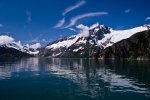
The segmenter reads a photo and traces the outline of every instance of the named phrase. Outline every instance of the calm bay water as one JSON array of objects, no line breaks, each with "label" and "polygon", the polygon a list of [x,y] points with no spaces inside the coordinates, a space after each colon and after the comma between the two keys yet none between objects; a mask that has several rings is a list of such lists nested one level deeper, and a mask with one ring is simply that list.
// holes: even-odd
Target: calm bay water
[{"label": "calm bay water", "polygon": [[123,61],[105,60],[83,59],[53,59],[31,58],[26,59],[21,59],[7,60],[0,59],[0,100],[102,100],[125,100],[129,99],[142,100],[150,100],[150,61]]}]

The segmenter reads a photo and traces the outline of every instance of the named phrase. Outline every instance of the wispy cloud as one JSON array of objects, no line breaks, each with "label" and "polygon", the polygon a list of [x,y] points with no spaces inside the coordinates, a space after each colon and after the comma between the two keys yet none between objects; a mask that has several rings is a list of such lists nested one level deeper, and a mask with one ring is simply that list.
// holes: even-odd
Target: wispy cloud
[{"label": "wispy cloud", "polygon": [[108,15],[108,12],[90,12],[92,13],[87,13],[80,15],[77,16],[72,18],[69,25],[68,25],[63,28],[68,28],[75,25],[77,22],[79,20],[83,18],[89,17],[100,16],[104,15]]},{"label": "wispy cloud", "polygon": [[3,24],[0,24],[0,28],[4,27],[3,26]]},{"label": "wispy cloud", "polygon": [[150,17],[146,17],[145,20],[147,20],[145,21],[150,20]]},{"label": "wispy cloud", "polygon": [[32,15],[30,11],[26,11],[27,21],[27,23],[31,23],[32,19]]},{"label": "wispy cloud", "polygon": [[64,16],[68,13],[80,7],[86,3],[87,2],[83,0],[81,1],[76,4],[65,9],[65,11],[61,14]]},{"label": "wispy cloud", "polygon": [[70,30],[75,32],[76,30],[73,28],[67,28]]},{"label": "wispy cloud", "polygon": [[123,12],[128,13],[132,12],[131,11],[131,9],[127,9]]},{"label": "wispy cloud", "polygon": [[[79,2],[74,5],[69,7],[64,10],[64,12],[62,12],[62,14],[64,17],[64,18],[63,18],[60,20],[58,22],[55,26],[52,27],[55,28],[60,28],[64,25],[65,21],[65,16],[66,14],[80,7],[86,3],[86,2],[87,1],[83,0]],[[72,31],[73,31],[73,30],[72,29]]]},{"label": "wispy cloud", "polygon": [[59,28],[63,26],[65,22],[65,18],[61,19],[53,28]]}]

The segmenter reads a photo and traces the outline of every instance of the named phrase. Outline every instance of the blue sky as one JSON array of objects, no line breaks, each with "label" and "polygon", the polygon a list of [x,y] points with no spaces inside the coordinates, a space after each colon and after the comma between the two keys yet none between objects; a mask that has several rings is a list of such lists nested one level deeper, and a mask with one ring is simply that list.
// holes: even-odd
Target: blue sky
[{"label": "blue sky", "polygon": [[16,40],[20,40],[24,42],[41,42],[42,44],[46,44],[46,42],[52,41],[60,37],[61,36],[67,36],[78,33],[78,29],[76,29],[76,25],[83,24],[89,26],[98,22],[101,24],[104,24],[109,26],[115,29],[126,29],[146,24],[150,23],[150,0],[0,0],[0,35],[9,35],[15,38]]}]

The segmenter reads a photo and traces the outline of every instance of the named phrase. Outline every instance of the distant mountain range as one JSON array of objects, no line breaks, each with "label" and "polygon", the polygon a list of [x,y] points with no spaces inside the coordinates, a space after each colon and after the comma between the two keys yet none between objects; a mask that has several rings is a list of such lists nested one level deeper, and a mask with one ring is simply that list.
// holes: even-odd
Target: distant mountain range
[{"label": "distant mountain range", "polygon": [[14,40],[15,39],[9,36],[3,35],[1,36],[0,37],[0,58],[11,57],[28,57],[35,56],[39,54],[39,52],[38,48],[40,48],[40,44],[38,43],[32,45],[26,44],[27,45],[22,45],[20,41],[17,42]]},{"label": "distant mountain range", "polygon": [[98,23],[88,27],[83,25],[79,25],[78,28],[82,29],[79,34],[70,36],[71,37],[64,37],[46,45],[45,47],[40,48],[40,44],[38,43],[37,43],[33,45],[22,45],[21,42],[15,42],[13,38],[8,36],[0,36],[0,41],[1,39],[0,46],[0,57],[7,56],[21,57],[28,56],[38,56],[36,55],[47,57],[56,57],[77,58],[90,58],[88,57],[97,58],[139,58],[137,59],[144,58],[150,58],[149,53],[150,53],[149,48],[150,50],[150,42],[149,38],[150,34],[149,28],[150,30],[150,25],[147,25],[141,26],[126,30],[114,30],[111,28],[105,25],[99,25]]}]

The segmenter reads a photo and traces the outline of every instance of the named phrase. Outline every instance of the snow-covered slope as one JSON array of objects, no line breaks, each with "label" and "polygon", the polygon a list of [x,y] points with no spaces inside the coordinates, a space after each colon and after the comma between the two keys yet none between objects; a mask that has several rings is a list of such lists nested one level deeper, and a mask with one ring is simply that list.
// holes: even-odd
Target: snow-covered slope
[{"label": "snow-covered slope", "polygon": [[147,31],[139,32],[138,33],[133,35],[127,39],[125,39],[116,43],[109,47],[105,49],[100,52],[99,51],[98,57],[102,59],[110,58],[115,59],[136,59],[138,60],[149,59],[150,57],[150,30],[145,30]]},{"label": "snow-covered slope", "polygon": [[15,39],[9,36],[3,35],[1,35],[0,38],[0,47],[7,48],[12,48],[25,53],[32,55],[36,55],[40,52],[36,49],[40,47],[40,44],[39,43],[32,45],[27,44],[25,45],[21,44],[21,42],[20,41],[16,42]]},{"label": "snow-covered slope", "polygon": [[103,39],[98,41],[98,45],[103,45],[104,48],[111,46],[115,43],[116,43],[124,39],[126,39],[139,32],[141,32],[149,29],[145,26],[140,26],[138,27],[126,30],[111,30],[113,29],[109,30],[112,32],[109,34],[104,34],[104,38]]},{"label": "snow-covered slope", "polygon": [[[100,25],[97,23],[90,27],[82,25],[82,24],[77,26],[78,30],[79,28],[80,30],[79,34],[64,38],[58,40],[51,43],[45,47],[46,51],[45,52],[46,54],[44,55],[49,56],[61,57],[63,56],[67,57],[77,55],[78,52],[78,54],[83,56],[88,54],[90,56],[89,54],[96,53],[96,52],[104,49],[108,47],[113,45],[113,44],[118,42],[124,39],[126,39],[139,32],[144,31],[149,29],[149,25],[147,25],[141,26],[126,30],[114,30],[111,28],[105,25]],[[75,53],[77,53],[76,54],[72,54]]]},{"label": "snow-covered slope", "polygon": [[[86,38],[90,37],[94,38],[92,39],[94,40],[101,36],[97,36],[100,35],[101,35],[110,33],[109,31],[109,27],[108,27],[104,25],[95,24],[97,25],[94,24],[94,27],[93,24],[90,28],[81,24],[82,25],[76,26],[80,29],[81,29],[80,33],[76,35],[71,36],[67,38],[58,40],[58,42],[55,42],[51,44],[46,47],[48,49],[53,49],[53,50],[63,47],[67,48],[73,45],[74,44],[84,44],[89,40]],[[106,33],[105,32],[106,30]],[[92,45],[92,42],[91,43]]]}]

